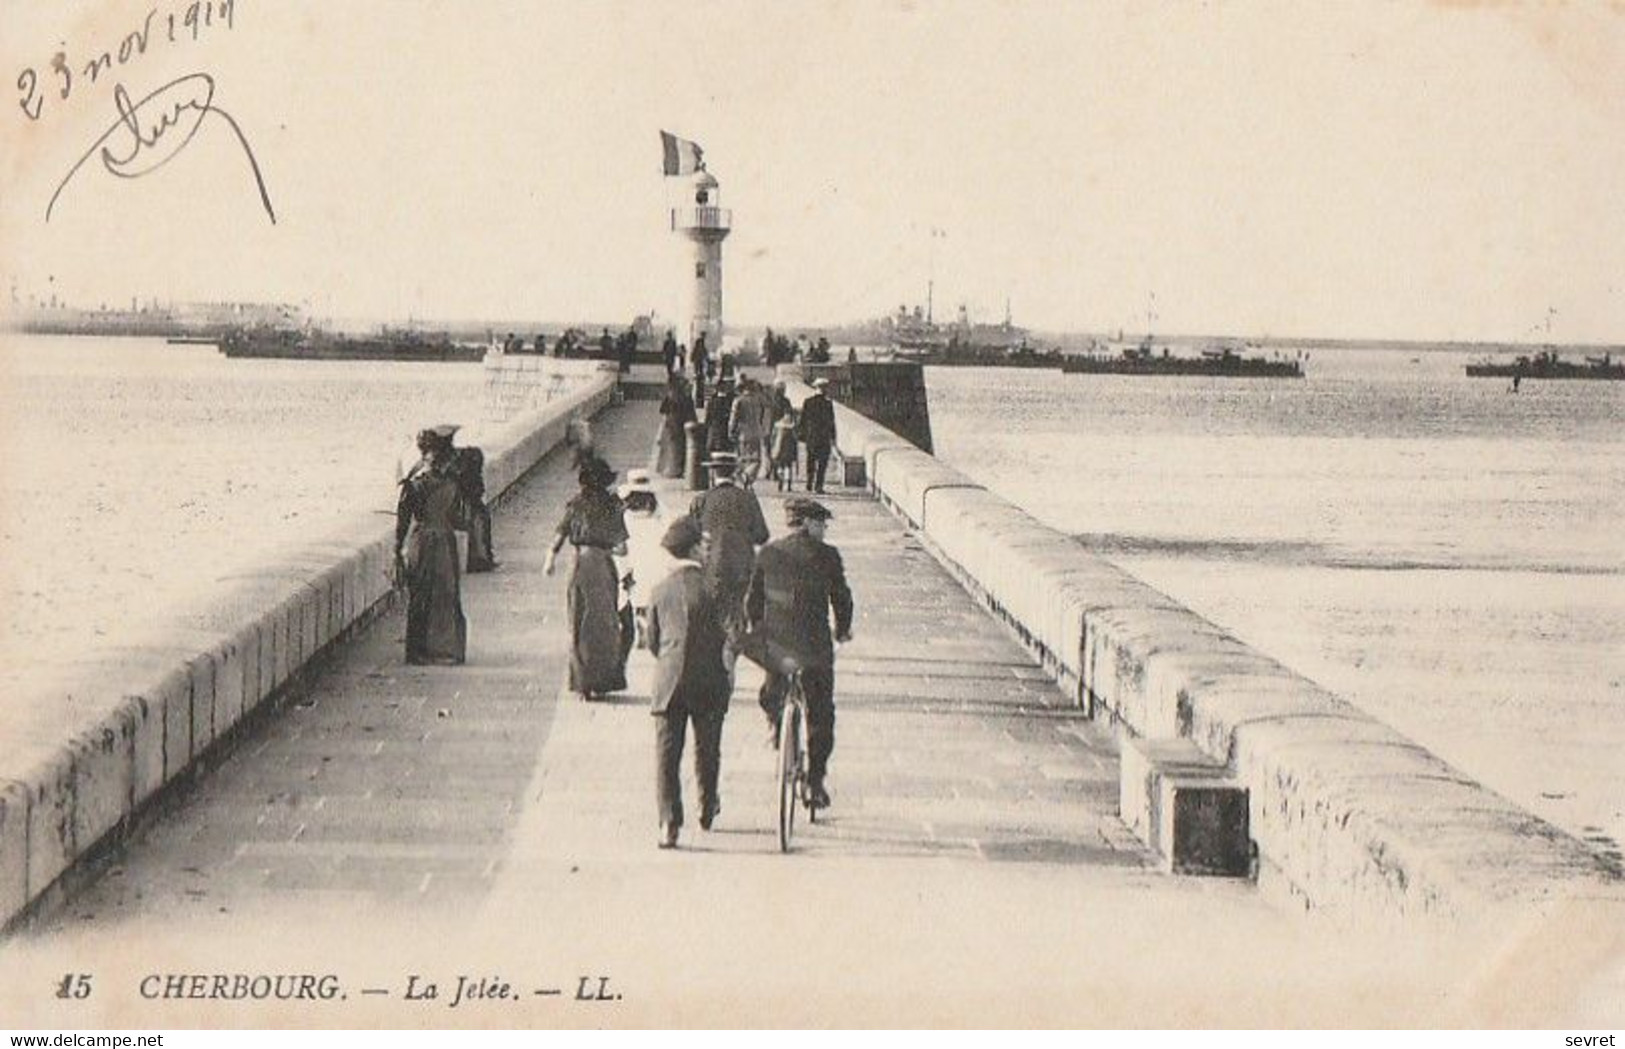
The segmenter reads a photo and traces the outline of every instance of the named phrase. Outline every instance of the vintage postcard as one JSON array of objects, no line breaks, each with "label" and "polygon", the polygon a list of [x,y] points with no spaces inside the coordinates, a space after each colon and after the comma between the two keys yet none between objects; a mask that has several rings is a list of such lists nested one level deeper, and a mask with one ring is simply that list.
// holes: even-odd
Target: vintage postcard
[{"label": "vintage postcard", "polygon": [[1625,1003],[1625,586],[1625,11],[1616,4],[909,3],[0,0],[0,873],[0,1025],[40,1028],[1619,1027]]}]

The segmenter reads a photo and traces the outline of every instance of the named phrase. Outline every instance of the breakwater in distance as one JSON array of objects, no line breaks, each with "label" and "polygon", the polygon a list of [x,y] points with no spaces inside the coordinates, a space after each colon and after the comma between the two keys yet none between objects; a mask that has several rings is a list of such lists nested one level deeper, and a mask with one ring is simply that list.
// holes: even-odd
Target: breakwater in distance
[{"label": "breakwater in distance", "polygon": [[[218,581],[209,600],[150,626],[141,641],[89,652],[83,663],[66,669],[56,687],[10,709],[0,727],[9,746],[0,758],[0,925],[18,919],[82,857],[119,832],[163,789],[183,776],[244,719],[275,698],[327,646],[346,637],[392,602],[393,520],[364,509],[313,539],[290,543],[277,557]],[[488,493],[495,499],[565,439],[572,419],[591,416],[608,402],[616,388],[613,374],[592,374],[482,433]]]},{"label": "breakwater in distance", "polygon": [[911,524],[942,562],[997,615],[1005,620],[1086,708],[1113,719],[1133,738],[1189,740],[1248,790],[1260,885],[1268,893],[1351,918],[1478,917],[1500,906],[1520,907],[1618,891],[1615,871],[1583,843],[1487,789],[1390,727],[1234,637],[1169,597],[1122,571],[881,426],[838,405],[841,456],[862,462],[874,493]]},{"label": "breakwater in distance", "polygon": [[[88,308],[32,302],[12,305],[0,314],[0,332],[80,336],[217,337],[245,324],[295,324],[300,318],[295,308],[283,304],[251,302],[132,304],[130,308]],[[1189,352],[1218,345],[1245,345],[1268,351],[1391,351],[1418,354],[1432,352],[1525,355],[1548,351],[1567,356],[1625,355],[1625,344],[1455,340],[1442,341],[1384,338],[1321,338],[1281,335],[1060,331],[1032,331],[1033,343],[1075,353],[1105,341],[1134,346],[1146,340]],[[570,328],[587,333],[591,342],[603,328],[618,334],[627,320],[545,320],[533,318],[481,319],[462,318],[413,324],[407,328],[420,334],[442,334],[453,341],[483,344],[510,331],[530,340],[539,332],[551,341]],[[788,338],[828,339],[837,352],[847,346],[872,346],[889,342],[886,329],[873,323],[783,327],[777,331]],[[765,329],[752,326],[727,326],[725,338],[761,342]],[[338,330],[360,332],[377,327],[378,319],[342,319]],[[649,327],[656,339],[676,323],[651,316]]]}]

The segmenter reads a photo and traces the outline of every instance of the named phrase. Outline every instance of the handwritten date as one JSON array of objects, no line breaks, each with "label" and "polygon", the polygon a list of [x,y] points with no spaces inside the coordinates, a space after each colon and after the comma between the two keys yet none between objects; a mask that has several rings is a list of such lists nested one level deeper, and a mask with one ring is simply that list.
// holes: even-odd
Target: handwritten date
[{"label": "handwritten date", "polygon": [[116,64],[122,68],[147,53],[150,43],[166,38],[172,44],[189,39],[195,41],[217,25],[229,30],[234,28],[236,0],[195,0],[167,10],[158,6],[150,8],[138,27],[125,34],[115,47],[106,48],[79,67],[77,80],[66,50],[57,51],[43,74],[33,66],[25,67],[17,76],[18,106],[29,120],[40,121],[53,87],[59,102],[68,102],[76,86],[87,82],[93,85]]}]

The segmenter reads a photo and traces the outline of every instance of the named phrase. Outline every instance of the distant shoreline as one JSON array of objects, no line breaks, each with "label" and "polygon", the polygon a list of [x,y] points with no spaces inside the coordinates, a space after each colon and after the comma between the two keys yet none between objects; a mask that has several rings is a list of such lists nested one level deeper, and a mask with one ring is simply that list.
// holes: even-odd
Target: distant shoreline
[{"label": "distant shoreline", "polygon": [[[1137,345],[1148,338],[1158,347],[1198,349],[1219,345],[1243,345],[1261,350],[1318,350],[1435,353],[1526,354],[1543,350],[1572,354],[1625,353],[1625,343],[1580,343],[1301,337],[1249,337],[1229,335],[1080,332],[1031,331],[1035,344],[1075,351],[1087,349],[1091,341]],[[0,315],[0,332],[11,334],[79,336],[206,339],[222,337],[233,325],[148,312],[59,310],[47,316]],[[495,323],[461,320],[444,323],[416,321],[388,326],[396,330],[446,335],[456,341],[483,341],[488,332],[540,332],[553,336],[571,326],[591,332],[606,325],[500,321]],[[785,327],[781,331],[792,338],[798,334],[825,335],[836,349],[850,344],[873,345],[874,338],[849,325]],[[727,335],[757,338],[767,326],[728,326]],[[607,325],[616,332],[625,326]]]}]

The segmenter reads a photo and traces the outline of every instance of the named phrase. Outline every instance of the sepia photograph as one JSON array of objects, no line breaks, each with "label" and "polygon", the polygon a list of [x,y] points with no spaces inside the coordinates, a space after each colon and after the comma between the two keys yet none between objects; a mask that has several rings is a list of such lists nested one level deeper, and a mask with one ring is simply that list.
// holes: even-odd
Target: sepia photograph
[{"label": "sepia photograph", "polygon": [[11,102],[0,115],[0,1027],[19,1030],[608,1029],[1550,1030],[1593,1039],[1625,1026],[1625,100],[1625,8],[1618,3],[918,0],[512,0],[0,0],[0,59]]}]

